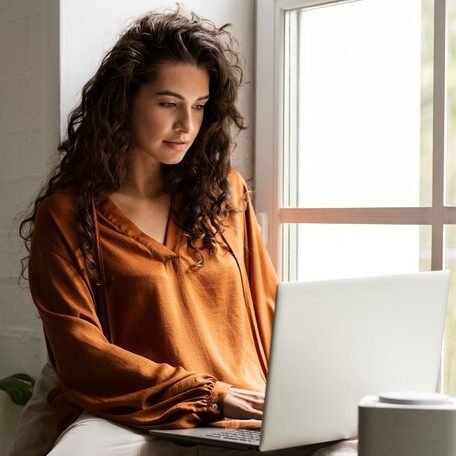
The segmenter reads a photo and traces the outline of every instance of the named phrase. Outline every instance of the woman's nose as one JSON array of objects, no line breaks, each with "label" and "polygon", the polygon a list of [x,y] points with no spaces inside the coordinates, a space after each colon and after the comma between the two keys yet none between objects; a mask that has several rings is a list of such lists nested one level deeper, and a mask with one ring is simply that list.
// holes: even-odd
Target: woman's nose
[{"label": "woman's nose", "polygon": [[191,107],[189,108],[184,107],[180,110],[179,115],[176,121],[176,125],[175,128],[180,131],[182,131],[188,133],[192,133],[195,127],[194,126],[194,122],[192,116],[192,111]]}]

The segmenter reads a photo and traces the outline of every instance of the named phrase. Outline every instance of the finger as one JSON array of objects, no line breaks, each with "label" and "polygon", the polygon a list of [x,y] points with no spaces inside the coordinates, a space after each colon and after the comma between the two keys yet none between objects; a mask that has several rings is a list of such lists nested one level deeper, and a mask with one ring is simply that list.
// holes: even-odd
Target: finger
[{"label": "finger", "polygon": [[264,403],[260,402],[253,403],[249,402],[244,402],[244,408],[248,409],[249,410],[263,411],[264,409]]},{"label": "finger", "polygon": [[245,395],[253,397],[265,397],[265,393],[261,391],[255,391],[238,388],[232,388],[232,391],[235,392]]},{"label": "finger", "polygon": [[260,419],[257,417],[263,415],[263,408],[261,404],[259,403],[257,404],[246,404],[245,409],[249,414],[252,418]]},{"label": "finger", "polygon": [[261,410],[257,410],[252,408],[250,411],[250,414],[249,419],[253,419],[262,420],[263,415],[263,411]]},{"label": "finger", "polygon": [[264,402],[264,398],[265,398],[264,394],[260,393],[250,393],[234,391],[233,394],[238,398],[249,401],[253,401],[253,400],[257,401],[259,400]]},{"label": "finger", "polygon": [[263,415],[263,411],[255,409],[244,403],[232,409],[228,407],[225,411],[225,418],[244,419],[252,419],[261,420]]},{"label": "finger", "polygon": [[238,397],[238,399],[251,406],[257,409],[264,406],[264,399],[262,398],[241,397]]},{"label": "finger", "polygon": [[261,420],[263,415],[262,411],[247,407],[241,407],[236,414],[235,418],[240,419],[254,419]]},{"label": "finger", "polygon": [[257,410],[263,410],[264,408],[264,401],[262,400],[255,400],[250,402],[251,407]]}]

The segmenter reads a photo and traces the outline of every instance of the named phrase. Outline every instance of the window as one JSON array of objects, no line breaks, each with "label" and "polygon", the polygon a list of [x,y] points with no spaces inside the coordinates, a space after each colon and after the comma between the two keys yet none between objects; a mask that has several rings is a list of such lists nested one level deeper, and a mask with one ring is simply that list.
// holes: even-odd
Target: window
[{"label": "window", "polygon": [[[257,44],[256,205],[262,221],[272,259],[283,280],[301,280],[456,268],[456,45],[456,2],[449,0],[259,0],[257,12]],[[456,394],[456,294],[451,291],[445,340],[444,383],[446,392]]]}]

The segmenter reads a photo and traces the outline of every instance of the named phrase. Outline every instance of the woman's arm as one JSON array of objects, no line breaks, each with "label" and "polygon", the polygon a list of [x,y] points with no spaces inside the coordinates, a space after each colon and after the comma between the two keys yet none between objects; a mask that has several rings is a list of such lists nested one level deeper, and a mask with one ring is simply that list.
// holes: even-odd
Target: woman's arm
[{"label": "woman's arm", "polygon": [[156,362],[126,350],[109,342],[104,335],[96,313],[93,295],[86,277],[69,259],[33,241],[30,257],[29,270],[30,286],[33,298],[41,317],[50,353],[50,357],[60,381],[62,390],[69,400],[92,413],[127,425],[145,429],[156,427],[190,427],[206,422],[216,421],[222,418],[224,398],[230,386],[209,375],[188,371],[183,368]]},{"label": "woman's arm", "polygon": [[251,302],[257,335],[260,340],[263,353],[263,360],[265,371],[267,370],[272,329],[275,300],[278,278],[273,266],[264,242],[247,186],[245,181],[237,171],[233,171],[230,176],[230,182],[234,207],[246,210],[236,212],[229,227],[224,231],[223,235],[227,240],[238,260],[242,264],[241,271],[244,283],[248,284],[247,300]]}]

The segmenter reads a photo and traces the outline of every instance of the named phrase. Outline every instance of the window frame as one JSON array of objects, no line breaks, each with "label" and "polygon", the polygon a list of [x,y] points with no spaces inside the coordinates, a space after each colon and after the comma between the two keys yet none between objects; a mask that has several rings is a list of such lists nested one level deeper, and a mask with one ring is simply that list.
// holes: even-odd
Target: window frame
[{"label": "window frame", "polygon": [[431,254],[431,270],[442,270],[444,263],[443,253],[444,225],[456,224],[456,206],[444,206],[445,181],[445,157],[447,145],[446,131],[447,113],[446,99],[447,89],[446,63],[448,50],[447,35],[447,0],[434,0],[434,76],[432,176],[432,206],[426,207],[288,208],[282,206],[283,171],[283,99],[284,27],[286,11],[297,8],[346,3],[360,0],[257,0],[257,23],[256,36],[257,48],[256,71],[256,141],[255,158],[256,208],[270,255],[279,277],[287,279],[290,266],[282,267],[282,225],[289,223],[372,224],[430,225],[432,229]]}]

